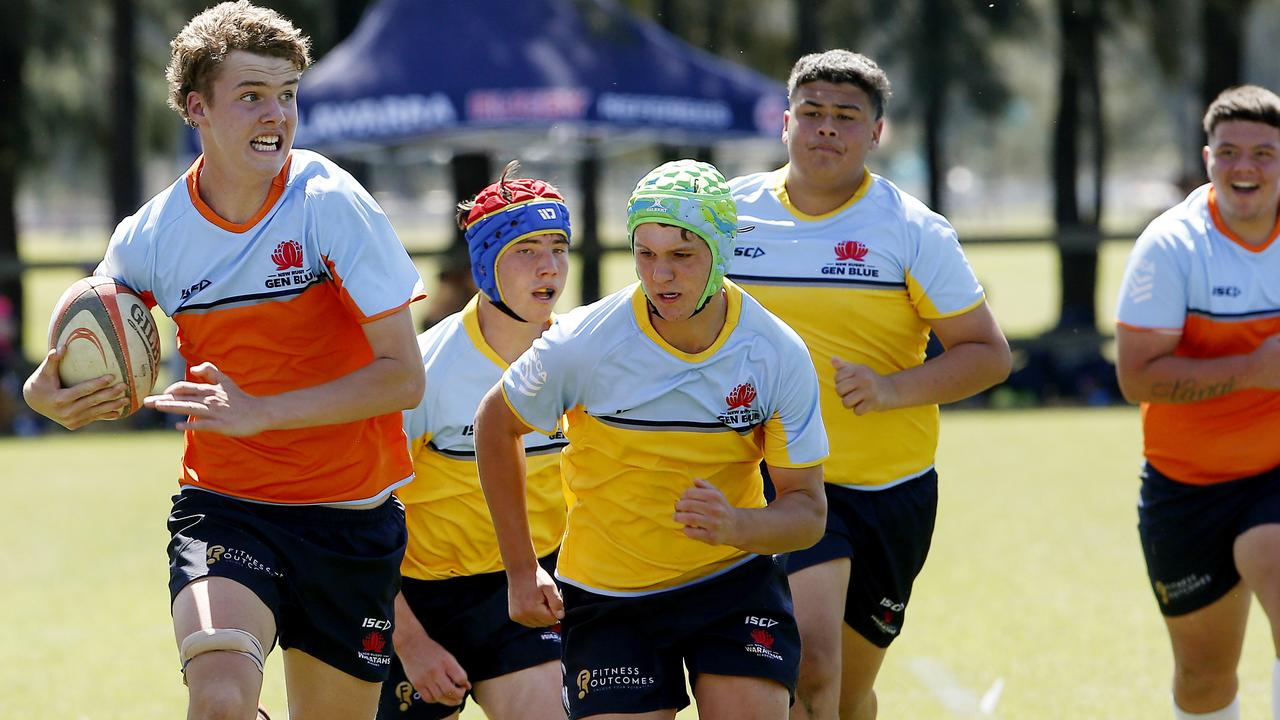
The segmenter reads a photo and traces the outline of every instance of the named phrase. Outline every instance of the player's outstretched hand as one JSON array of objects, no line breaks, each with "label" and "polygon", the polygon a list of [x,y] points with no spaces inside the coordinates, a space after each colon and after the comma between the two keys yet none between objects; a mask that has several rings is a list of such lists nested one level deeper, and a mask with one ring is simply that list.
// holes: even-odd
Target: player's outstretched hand
[{"label": "player's outstretched hand", "polygon": [[74,430],[97,420],[117,419],[128,410],[127,386],[122,383],[111,383],[112,376],[105,375],[79,383],[68,388],[61,388],[58,370],[63,353],[63,349],[54,349],[48,353],[23,386],[24,399],[33,410],[67,428]]},{"label": "player's outstretched hand", "polygon": [[160,394],[148,396],[144,401],[145,406],[164,412],[189,416],[189,420],[177,424],[177,429],[213,432],[231,436],[243,436],[256,434],[266,429],[258,399],[243,392],[234,382],[211,363],[206,362],[191,368],[189,373],[197,382],[182,381],[171,384]]},{"label": "player's outstretched hand", "polygon": [[855,363],[849,363],[838,357],[832,357],[831,362],[835,370],[835,388],[841,399],[844,407],[852,410],[858,415],[889,409],[895,407],[893,384],[888,378],[879,374],[867,366]]},{"label": "player's outstretched hand", "polygon": [[460,705],[471,686],[466,673],[454,656],[438,643],[424,633],[410,644],[397,639],[396,652],[408,678],[420,695],[428,702],[454,706]]},{"label": "player's outstretched hand", "polygon": [[551,626],[563,619],[564,613],[563,600],[553,578],[539,565],[533,582],[516,583],[510,581],[508,590],[509,600],[509,613],[512,620],[522,625],[535,628]]},{"label": "player's outstretched hand", "polygon": [[733,545],[737,536],[738,509],[731,505],[721,491],[713,484],[702,478],[694,478],[694,485],[683,493],[675,505],[674,521],[684,526],[683,533],[688,537],[712,545]]}]

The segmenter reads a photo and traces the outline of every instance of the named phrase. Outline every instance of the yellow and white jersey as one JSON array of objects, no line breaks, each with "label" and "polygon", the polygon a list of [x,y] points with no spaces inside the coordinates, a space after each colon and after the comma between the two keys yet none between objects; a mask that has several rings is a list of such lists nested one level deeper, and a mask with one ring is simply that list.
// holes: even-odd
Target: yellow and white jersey
[{"label": "yellow and white jersey", "polygon": [[[402,566],[402,575],[428,581],[504,570],[492,520],[479,483],[474,440],[474,415],[484,395],[499,381],[507,365],[485,340],[479,327],[477,294],[462,311],[449,316],[418,337],[426,375],[426,388],[420,405],[404,413],[404,428],[409,440],[416,479],[396,492],[405,506],[409,540]],[[561,449],[568,443],[563,434],[554,429],[545,433],[531,432],[523,438],[528,476],[526,497],[535,552],[541,558],[558,548],[566,523],[566,503],[559,463]]]},{"label": "yellow and white jersey", "polygon": [[564,477],[574,498],[556,573],[561,580],[597,593],[620,596],[649,594],[689,584],[733,568],[754,555],[729,546],[712,546],[687,538],[673,518],[677,499],[701,477],[716,485],[735,507],[756,508],[765,506],[759,462],[786,469],[819,465],[828,453],[817,396],[818,382],[804,344],[794,332],[733,283],[725,283],[728,305],[725,325],[712,345],[698,354],[685,353],[666,342],[651,325],[646,299],[638,283],[564,316],[502,375],[504,395],[511,409],[527,425],[549,432],[562,417],[570,444],[561,457]]},{"label": "yellow and white jersey", "polygon": [[919,406],[858,416],[844,407],[834,388],[833,357],[868,366],[883,375],[922,365],[930,329],[927,320],[957,316],[979,307],[985,295],[963,253],[954,230],[945,219],[885,179],[867,172],[860,187],[845,205],[821,216],[806,215],[790,204],[784,183],[787,168],[735,178],[730,182],[737,205],[740,233],[727,275],[798,332],[808,346],[820,381],[822,414],[835,452],[823,468],[828,483],[864,489],[882,489],[917,476],[933,466],[940,422],[937,405]]}]

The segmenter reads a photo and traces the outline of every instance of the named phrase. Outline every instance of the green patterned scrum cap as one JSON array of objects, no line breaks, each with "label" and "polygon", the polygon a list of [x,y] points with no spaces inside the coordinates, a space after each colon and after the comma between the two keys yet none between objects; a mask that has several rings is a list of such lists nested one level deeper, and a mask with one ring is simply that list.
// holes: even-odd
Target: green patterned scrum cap
[{"label": "green patterned scrum cap", "polygon": [[737,230],[736,204],[731,195],[728,183],[724,177],[712,164],[684,159],[665,163],[646,174],[637,184],[628,203],[628,236],[634,246],[634,229],[642,223],[653,222],[680,227],[691,231],[705,240],[712,254],[712,267],[705,290],[696,307],[700,308],[721,289],[729,258],[732,254]]}]

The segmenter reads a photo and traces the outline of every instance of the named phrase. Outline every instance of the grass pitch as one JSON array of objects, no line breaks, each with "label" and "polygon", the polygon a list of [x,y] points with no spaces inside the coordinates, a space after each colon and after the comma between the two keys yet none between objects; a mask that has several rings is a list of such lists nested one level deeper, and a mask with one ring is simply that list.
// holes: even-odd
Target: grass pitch
[{"label": "grass pitch", "polygon": [[[918,583],[903,635],[890,652],[878,684],[882,719],[999,718],[1041,720],[1168,718],[1171,662],[1162,623],[1148,589],[1135,528],[1139,432],[1136,409],[1119,409],[944,413],[940,452],[941,504],[931,557]],[[139,720],[181,717],[186,705],[167,608],[164,520],[173,490],[181,441],[177,433],[117,433],[82,431],[37,438],[0,440],[0,548],[0,613],[5,627],[0,646],[0,717],[67,720]],[[1270,687],[1271,649],[1265,619],[1255,607],[1241,668],[1243,717],[1265,717]],[[278,719],[286,716],[279,653],[269,660],[263,699]],[[465,720],[484,717],[472,706]]]}]

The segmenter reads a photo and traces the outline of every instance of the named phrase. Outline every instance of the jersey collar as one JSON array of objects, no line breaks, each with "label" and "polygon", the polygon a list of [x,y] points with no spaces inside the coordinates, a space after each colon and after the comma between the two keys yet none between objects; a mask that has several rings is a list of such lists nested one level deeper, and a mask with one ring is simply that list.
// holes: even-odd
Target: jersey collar
[{"label": "jersey collar", "polygon": [[774,178],[773,193],[781,205],[796,218],[803,221],[816,221],[828,219],[844,211],[858,202],[866,195],[873,183],[873,175],[864,167],[863,178],[859,186],[847,201],[831,211],[818,215],[812,215],[805,213],[794,206],[790,200],[785,183],[788,172],[789,163],[774,172]]},{"label": "jersey collar", "polygon": [[653,342],[668,353],[685,362],[698,363],[708,359],[723,347],[739,323],[742,309],[743,293],[740,287],[726,278],[724,282],[727,304],[725,322],[714,342],[707,349],[697,353],[687,353],[673,346],[664,339],[654,327],[649,316],[648,301],[641,285],[637,283],[632,293],[631,304],[636,323],[642,332]]}]

